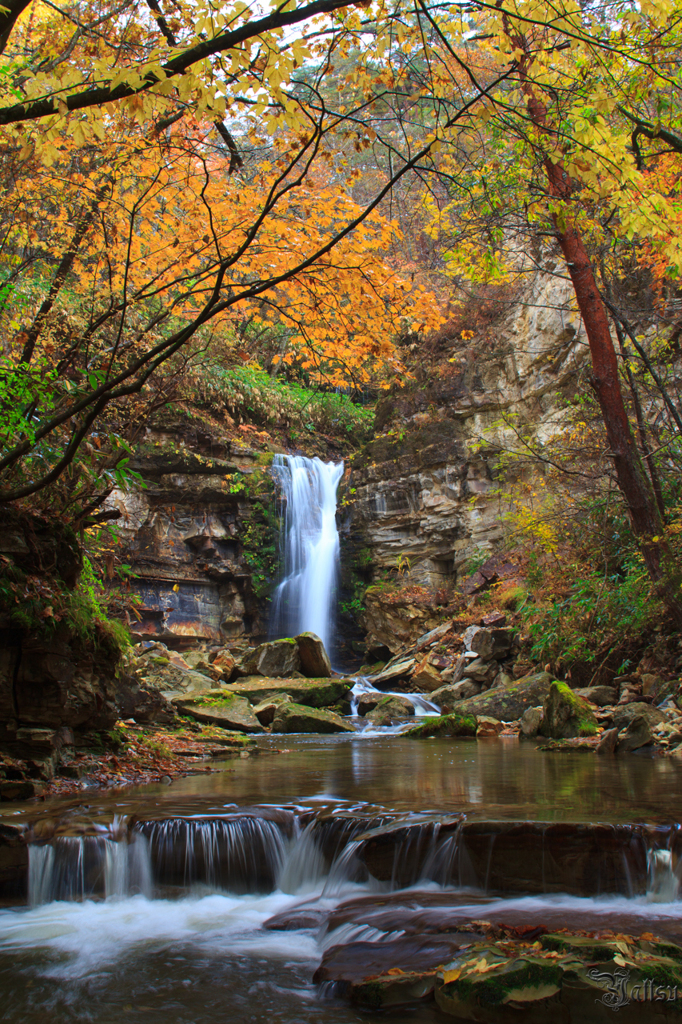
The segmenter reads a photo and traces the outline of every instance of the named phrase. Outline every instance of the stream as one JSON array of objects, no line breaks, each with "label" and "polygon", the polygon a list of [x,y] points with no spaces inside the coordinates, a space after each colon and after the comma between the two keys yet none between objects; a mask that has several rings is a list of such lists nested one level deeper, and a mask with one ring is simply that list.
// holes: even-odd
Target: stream
[{"label": "stream", "polygon": [[[343,1001],[340,979],[448,961],[453,928],[481,919],[513,925],[651,931],[682,943],[682,903],[678,901],[677,865],[682,863],[682,767],[676,760],[638,757],[604,758],[579,753],[545,754],[513,737],[484,740],[413,740],[401,735],[405,725],[375,727],[355,716],[356,734],[259,736],[257,757],[216,763],[217,772],[106,795],[85,790],[77,797],[2,808],[0,838],[29,825],[16,856],[24,859],[25,890],[6,897],[0,913],[0,1021],[63,1024],[252,1024],[349,1024],[377,1018]],[[338,544],[334,515],[343,463],[328,465],[299,456],[280,456],[274,466],[283,494],[283,580],[274,600],[273,634],[289,636],[306,629],[332,639]],[[384,1011],[379,1019],[427,1024],[448,1021],[431,1003]],[[436,715],[439,708],[424,695],[406,694],[418,716]],[[353,693],[353,716],[360,697],[375,692],[370,680],[358,678]]]},{"label": "stream", "polygon": [[[327,948],[339,945],[351,955],[359,942],[364,962],[368,942],[378,949],[443,930],[443,923],[478,919],[651,931],[682,939],[682,907],[672,890],[655,891],[637,869],[654,845],[666,856],[663,868],[670,875],[669,848],[678,841],[674,822],[682,820],[681,768],[668,760],[586,758],[583,754],[547,755],[514,741],[413,741],[396,735],[260,738],[261,754],[246,761],[229,762],[218,773],[112,795],[85,795],[79,800],[52,801],[30,816],[58,834],[30,845],[31,904],[0,909],[0,1020],[110,1023],[121,1020],[207,1024],[220,1021],[343,1024],[373,1017],[334,998],[334,986],[313,984],[313,976]],[[586,894],[553,892],[551,877],[540,880],[548,892],[503,891],[493,843],[505,844],[504,831],[486,845],[479,865],[475,839],[451,828],[461,817],[467,828],[508,825],[525,829],[594,829],[596,820],[609,840],[598,839],[591,856],[609,858],[614,836],[621,836],[623,872],[604,882],[605,891]],[[381,878],[359,869],[355,857],[367,830],[379,838],[395,831],[388,869],[370,861]],[[390,1021],[444,1021],[432,1005],[390,1011]],[[469,851],[470,877],[462,877],[462,856],[455,853],[459,834]],[[649,822],[644,838],[631,822]],[[2,821],[21,818],[19,807]],[[500,846],[502,866],[511,854]]]}]

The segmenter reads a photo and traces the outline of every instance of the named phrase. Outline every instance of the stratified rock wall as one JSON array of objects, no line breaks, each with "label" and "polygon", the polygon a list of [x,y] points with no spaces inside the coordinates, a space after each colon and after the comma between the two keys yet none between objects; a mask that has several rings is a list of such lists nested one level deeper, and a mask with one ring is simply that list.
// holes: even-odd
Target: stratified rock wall
[{"label": "stratified rock wall", "polygon": [[161,639],[175,645],[201,640],[222,641],[261,630],[259,605],[252,582],[253,564],[247,564],[248,544],[253,541],[252,532],[254,509],[248,483],[263,456],[248,449],[217,443],[208,436],[191,430],[179,423],[177,433],[150,432],[136,453],[134,467],[146,483],[144,489],[132,493],[114,492],[108,503],[123,513],[118,528],[121,543],[116,554],[132,569],[132,586],[141,600],[139,622],[130,622],[136,637]]},{"label": "stratified rock wall", "polygon": [[[365,564],[375,570],[397,570],[401,581],[437,589],[452,582],[459,568],[477,552],[490,553],[503,534],[497,501],[479,500],[501,485],[492,479],[500,448],[517,446],[513,425],[533,425],[536,437],[544,442],[560,429],[566,414],[563,400],[574,391],[579,375],[584,371],[587,349],[577,314],[572,311],[570,286],[563,278],[548,273],[535,275],[497,327],[493,340],[452,338],[451,357],[447,352],[436,366],[425,366],[415,380],[381,401],[377,413],[377,430],[381,432],[352,461],[352,513],[346,535],[354,551],[363,551]],[[377,623],[365,623],[376,633]]]}]

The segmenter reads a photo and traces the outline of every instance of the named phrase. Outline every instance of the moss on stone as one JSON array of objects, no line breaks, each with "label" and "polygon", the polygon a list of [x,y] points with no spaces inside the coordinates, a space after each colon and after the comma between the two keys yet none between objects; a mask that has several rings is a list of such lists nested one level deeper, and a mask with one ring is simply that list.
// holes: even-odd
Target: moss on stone
[{"label": "moss on stone", "polygon": [[457,714],[451,714],[442,716],[430,717],[420,724],[408,730],[405,734],[411,738],[424,739],[435,737],[475,737],[476,731],[476,719],[472,716],[464,716]]},{"label": "moss on stone", "polygon": [[560,739],[564,738],[593,736],[597,734],[598,728],[596,720],[587,702],[576,694],[567,683],[556,681],[551,682],[549,693],[545,704],[544,725],[543,729],[550,737]]},{"label": "moss on stone", "polygon": [[528,960],[520,962],[520,966],[491,975],[480,980],[468,976],[449,983],[445,988],[457,994],[459,1000],[466,1001],[475,998],[477,1002],[493,1006],[501,1004],[511,991],[518,989],[537,988],[544,986],[553,986],[560,987],[563,974],[562,967]]}]

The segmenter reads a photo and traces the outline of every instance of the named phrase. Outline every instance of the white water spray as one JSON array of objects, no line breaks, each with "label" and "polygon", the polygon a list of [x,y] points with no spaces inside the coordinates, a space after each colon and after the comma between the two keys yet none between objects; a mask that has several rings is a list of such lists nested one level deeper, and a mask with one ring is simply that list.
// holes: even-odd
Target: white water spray
[{"label": "white water spray", "polygon": [[336,491],[343,472],[343,463],[324,463],[318,458],[310,459],[303,456],[275,455],[272,471],[282,490],[284,501],[282,528],[282,544],[284,552],[284,580],[274,593],[271,628],[274,635],[293,636],[306,630],[318,635],[329,650],[332,636],[335,587],[339,556],[339,538],[336,523]]}]

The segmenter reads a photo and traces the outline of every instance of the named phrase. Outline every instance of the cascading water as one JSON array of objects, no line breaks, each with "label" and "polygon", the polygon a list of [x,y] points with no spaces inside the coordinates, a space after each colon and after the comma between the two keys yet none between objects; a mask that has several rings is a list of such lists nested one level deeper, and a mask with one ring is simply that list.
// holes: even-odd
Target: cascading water
[{"label": "cascading water", "polygon": [[329,651],[332,642],[336,580],[339,556],[339,537],[336,525],[337,487],[343,473],[343,463],[324,463],[318,458],[311,459],[303,456],[276,455],[272,467],[273,474],[281,489],[284,499],[281,533],[282,548],[284,552],[284,578],[274,594],[271,621],[271,633],[275,636],[293,636],[305,631],[311,631],[320,637]]}]

